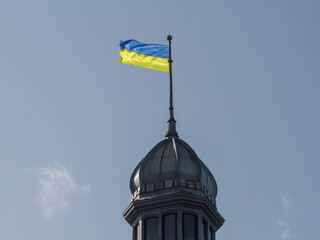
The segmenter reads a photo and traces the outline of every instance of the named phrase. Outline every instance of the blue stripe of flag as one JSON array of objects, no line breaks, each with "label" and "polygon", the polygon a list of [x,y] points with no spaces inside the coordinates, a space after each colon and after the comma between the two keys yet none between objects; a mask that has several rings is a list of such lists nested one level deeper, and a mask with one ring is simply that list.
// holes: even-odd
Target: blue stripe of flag
[{"label": "blue stripe of flag", "polygon": [[120,48],[123,49],[127,49],[128,51],[132,51],[137,53],[149,56],[164,58],[169,58],[169,47],[165,45],[155,44],[149,44],[141,43],[135,40],[128,40],[126,41],[120,41]]}]

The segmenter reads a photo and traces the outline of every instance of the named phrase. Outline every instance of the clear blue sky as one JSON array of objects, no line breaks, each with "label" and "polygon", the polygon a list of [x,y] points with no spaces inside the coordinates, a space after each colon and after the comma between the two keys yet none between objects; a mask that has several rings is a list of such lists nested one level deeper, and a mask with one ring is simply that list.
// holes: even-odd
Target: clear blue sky
[{"label": "clear blue sky", "polygon": [[143,42],[166,44],[166,35],[173,34],[173,52],[174,102],[178,133],[198,154],[215,176],[219,189],[217,199],[218,209],[227,221],[217,233],[217,240],[319,239],[320,231],[320,162],[320,4],[319,0],[211,1],[170,0],[156,1],[65,0],[45,1],[0,0],[0,233],[0,240],[80,240],[131,239],[131,229],[121,215],[130,202],[129,178],[135,166],[155,144],[162,140],[167,129],[168,111],[168,74],[118,63],[119,40],[136,39]]}]

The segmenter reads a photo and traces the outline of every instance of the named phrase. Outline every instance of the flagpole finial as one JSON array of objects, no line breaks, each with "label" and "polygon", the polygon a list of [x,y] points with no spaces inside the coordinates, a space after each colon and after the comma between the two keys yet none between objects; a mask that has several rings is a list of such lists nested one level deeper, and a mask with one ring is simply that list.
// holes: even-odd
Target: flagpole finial
[{"label": "flagpole finial", "polygon": [[171,48],[171,44],[172,36],[168,34],[167,39],[169,42],[169,61],[168,59],[169,65],[170,83],[170,105],[169,109],[170,113],[170,117],[168,121],[168,130],[166,134],[166,136],[167,138],[172,137],[177,137],[178,139],[178,134],[176,130],[176,121],[174,118],[174,113],[173,115],[174,110],[173,105],[173,93],[172,74],[172,67]]}]

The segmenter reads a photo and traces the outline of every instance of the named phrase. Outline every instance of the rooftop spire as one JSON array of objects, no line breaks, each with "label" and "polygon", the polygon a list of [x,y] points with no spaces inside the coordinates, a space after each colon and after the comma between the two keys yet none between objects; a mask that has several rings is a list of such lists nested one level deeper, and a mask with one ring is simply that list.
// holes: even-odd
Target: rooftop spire
[{"label": "rooftop spire", "polygon": [[174,118],[173,98],[173,93],[172,74],[172,67],[171,48],[171,44],[172,36],[168,34],[167,39],[169,42],[169,61],[168,59],[169,65],[170,84],[170,105],[169,109],[170,113],[170,117],[168,121],[168,130],[166,134],[166,137],[177,137],[178,139],[178,134],[176,130],[176,121]]}]

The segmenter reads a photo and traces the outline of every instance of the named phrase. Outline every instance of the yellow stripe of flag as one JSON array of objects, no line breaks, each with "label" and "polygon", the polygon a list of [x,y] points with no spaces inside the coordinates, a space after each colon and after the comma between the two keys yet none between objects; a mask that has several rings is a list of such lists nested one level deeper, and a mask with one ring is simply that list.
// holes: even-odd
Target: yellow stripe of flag
[{"label": "yellow stripe of flag", "polygon": [[137,53],[132,51],[128,51],[127,49],[122,49],[120,52],[120,62],[123,63],[155,70],[166,72],[169,72],[169,66],[168,59],[166,58],[155,57]]}]

